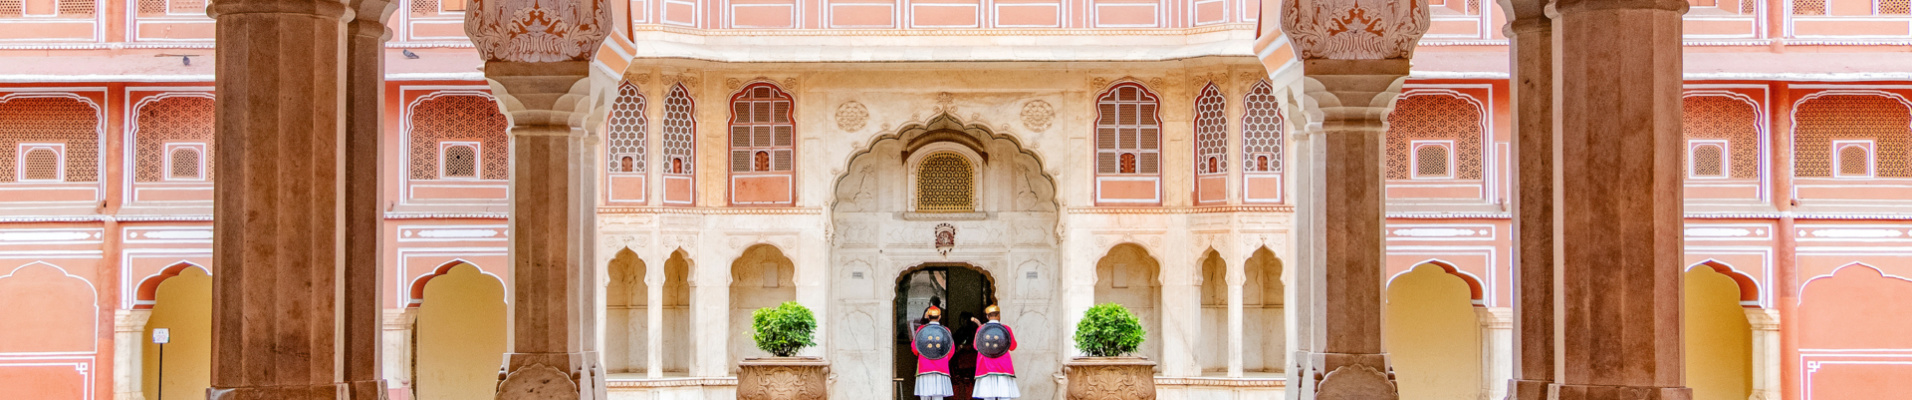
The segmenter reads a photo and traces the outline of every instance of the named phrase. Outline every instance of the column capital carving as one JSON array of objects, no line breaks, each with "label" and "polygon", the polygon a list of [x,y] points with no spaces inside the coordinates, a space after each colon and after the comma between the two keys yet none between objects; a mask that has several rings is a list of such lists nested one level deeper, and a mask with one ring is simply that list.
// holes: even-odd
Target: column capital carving
[{"label": "column capital carving", "polygon": [[115,311],[115,330],[118,332],[138,332],[143,331],[151,316],[151,309],[124,309]]},{"label": "column capital carving", "polygon": [[1416,44],[1429,27],[1430,17],[1425,0],[1282,0],[1282,31],[1286,33],[1298,49],[1303,60],[1331,59],[1346,60],[1409,59]]},{"label": "column capital carving", "polygon": [[493,62],[498,61],[545,63],[566,61],[589,62],[614,27],[608,0],[473,0],[465,20],[465,30],[483,59]]},{"label": "column capital carving", "polygon": [[1384,121],[1409,72],[1408,59],[1388,59],[1382,60],[1304,60],[1304,69],[1309,72],[1304,79],[1303,111],[1308,115],[1309,127],[1302,133],[1312,134],[1330,131],[1371,131],[1375,133],[1385,133]]},{"label": "column capital carving", "polygon": [[1547,14],[1546,10],[1552,6],[1554,0],[1496,0],[1497,5],[1510,20],[1502,27],[1503,34],[1509,37],[1516,37],[1523,33],[1537,32],[1550,33],[1552,19]]},{"label": "column capital carving", "polygon": [[391,0],[351,0],[348,8],[353,11],[354,16],[348,29],[351,35],[367,37],[375,37],[382,41],[390,40],[391,34],[388,24],[390,18],[399,5]]},{"label": "column capital carving", "polygon": [[590,106],[587,101],[590,93],[589,61],[526,62],[488,61],[483,69],[494,96],[498,99],[504,112],[511,117],[513,126],[510,132],[513,136],[564,136],[585,134],[581,128]]}]

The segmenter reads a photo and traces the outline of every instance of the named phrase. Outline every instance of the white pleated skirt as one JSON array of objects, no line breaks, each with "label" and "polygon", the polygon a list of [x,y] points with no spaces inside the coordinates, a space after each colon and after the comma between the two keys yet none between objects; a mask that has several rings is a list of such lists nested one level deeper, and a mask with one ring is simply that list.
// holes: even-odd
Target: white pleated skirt
[{"label": "white pleated skirt", "polygon": [[1001,375],[988,375],[976,379],[972,396],[978,399],[1012,399],[1020,397],[1019,389],[1013,377]]},{"label": "white pleated skirt", "polygon": [[950,397],[954,395],[953,388],[950,377],[946,375],[938,374],[923,374],[916,377],[914,395],[921,397]]}]

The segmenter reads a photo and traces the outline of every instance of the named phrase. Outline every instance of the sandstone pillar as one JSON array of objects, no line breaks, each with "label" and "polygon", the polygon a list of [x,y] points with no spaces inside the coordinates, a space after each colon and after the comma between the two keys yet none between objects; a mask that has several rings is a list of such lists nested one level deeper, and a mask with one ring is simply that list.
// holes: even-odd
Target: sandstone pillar
[{"label": "sandstone pillar", "polygon": [[1510,379],[1512,340],[1512,310],[1508,308],[1492,307],[1475,307],[1481,326],[1481,365],[1483,369],[1481,390],[1482,400],[1501,400],[1507,398],[1507,383]]},{"label": "sandstone pillar", "polygon": [[[1243,376],[1244,368],[1243,352],[1245,351],[1244,334],[1244,306],[1245,262],[1233,263],[1227,273],[1227,308],[1228,350],[1226,377],[1239,378]],[[1282,329],[1283,326],[1264,320],[1262,326],[1256,329],[1267,331]],[[1262,333],[1259,338],[1262,342],[1266,342],[1266,333]],[[1264,302],[1273,300],[1263,298]],[[1273,362],[1264,359],[1264,363]]]},{"label": "sandstone pillar", "polygon": [[599,300],[595,246],[595,138],[582,128],[589,107],[590,63],[612,26],[610,7],[605,0],[558,0],[541,2],[473,0],[464,25],[485,64],[484,72],[512,125],[510,196],[511,211],[509,256],[512,266],[510,345],[497,393],[497,399],[603,399],[603,369],[596,351],[598,331],[595,323]]},{"label": "sandstone pillar", "polygon": [[383,328],[380,276],[380,260],[384,254],[380,232],[385,208],[380,188],[381,177],[385,176],[382,161],[384,43],[390,37],[385,23],[397,5],[389,0],[351,0],[351,7],[355,16],[347,25],[346,47],[345,170],[345,216],[343,289],[344,293],[342,323],[343,378],[352,399],[385,399],[385,382],[381,373],[381,339]]},{"label": "sandstone pillar", "polygon": [[1553,234],[1555,193],[1553,147],[1554,142],[1552,20],[1544,10],[1551,0],[1500,0],[1500,6],[1511,21],[1502,30],[1511,40],[1510,49],[1514,132],[1510,162],[1517,168],[1510,181],[1515,242],[1512,273],[1513,297],[1513,369],[1508,389],[1512,400],[1541,400],[1547,398],[1547,388],[1555,376],[1554,333],[1554,263]]},{"label": "sandstone pillar", "polygon": [[[1384,188],[1386,116],[1408,73],[1413,48],[1430,23],[1425,1],[1415,0],[1283,0],[1281,24],[1301,59],[1306,94],[1304,108],[1310,116],[1300,142],[1298,232],[1300,261],[1296,277],[1299,322],[1295,366],[1290,373],[1295,399],[1399,399],[1387,356],[1382,347]],[[1350,29],[1333,21],[1367,20],[1363,29]]]},{"label": "sandstone pillar", "polygon": [[[1683,208],[1681,165],[1682,16],[1689,4],[1679,0],[1558,0],[1552,7],[1555,50],[1554,54],[1554,184],[1553,269],[1555,276],[1554,358],[1558,367],[1553,384],[1557,399],[1688,399],[1692,392],[1683,386],[1681,318]],[[1523,341],[1541,340],[1528,335]]]},{"label": "sandstone pillar", "polygon": [[119,310],[115,312],[114,362],[113,366],[114,400],[144,400],[144,393],[142,389],[143,369],[143,346],[146,342],[145,329],[151,315],[151,309],[135,309],[133,310]]},{"label": "sandstone pillar", "polygon": [[216,138],[223,150],[217,154],[214,236],[213,328],[210,399],[337,399],[345,397],[339,353],[343,294],[338,279],[345,267],[343,238],[344,68],[345,4],[335,1],[299,0],[231,0],[211,3],[208,13],[216,19]]}]

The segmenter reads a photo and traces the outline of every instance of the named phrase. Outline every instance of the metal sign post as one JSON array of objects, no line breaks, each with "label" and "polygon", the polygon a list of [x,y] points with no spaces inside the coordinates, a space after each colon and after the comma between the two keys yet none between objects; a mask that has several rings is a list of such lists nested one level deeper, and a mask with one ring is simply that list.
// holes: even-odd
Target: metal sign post
[{"label": "metal sign post", "polygon": [[170,329],[166,328],[153,328],[152,341],[159,346],[158,351],[158,360],[157,381],[158,395],[155,400],[163,400],[164,390],[164,350],[165,344],[170,343]]}]

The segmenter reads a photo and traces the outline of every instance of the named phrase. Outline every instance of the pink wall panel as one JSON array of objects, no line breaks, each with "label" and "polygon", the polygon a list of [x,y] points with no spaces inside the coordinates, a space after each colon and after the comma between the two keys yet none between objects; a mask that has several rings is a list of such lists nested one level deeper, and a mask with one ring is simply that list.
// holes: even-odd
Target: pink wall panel
[{"label": "pink wall panel", "polygon": [[1162,27],[1162,3],[1154,1],[1115,0],[1095,0],[1092,7],[1094,27]]},{"label": "pink wall panel", "polygon": [[1061,28],[1063,23],[1064,3],[1058,0],[1001,0],[993,3],[996,17],[994,26],[1003,27],[1030,27]]},{"label": "pink wall panel", "polygon": [[909,2],[910,24],[911,28],[975,28],[982,27],[982,6],[978,0],[916,0]]},{"label": "pink wall panel", "polygon": [[841,0],[828,2],[827,9],[829,19],[828,28],[892,28],[896,27],[897,0]]},{"label": "pink wall panel", "polygon": [[728,7],[730,11],[729,26],[735,28],[796,28],[799,5],[795,0],[731,0]]}]

